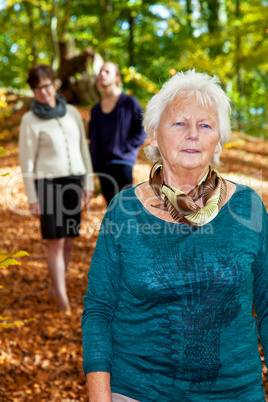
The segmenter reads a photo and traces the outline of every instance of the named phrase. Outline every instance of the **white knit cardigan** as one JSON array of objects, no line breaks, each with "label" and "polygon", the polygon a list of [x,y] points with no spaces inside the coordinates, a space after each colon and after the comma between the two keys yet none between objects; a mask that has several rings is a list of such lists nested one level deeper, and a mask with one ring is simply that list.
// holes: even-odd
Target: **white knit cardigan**
[{"label": "white knit cardigan", "polygon": [[31,111],[28,112],[23,116],[20,128],[19,141],[19,159],[22,171],[25,188],[26,193],[30,204],[38,201],[34,181],[36,179],[60,177],[65,177],[71,175],[84,175],[84,189],[93,191],[94,189],[92,164],[87,143],[83,121],[78,111],[71,105],[67,105],[67,111],[65,116],[46,120],[39,118]]}]

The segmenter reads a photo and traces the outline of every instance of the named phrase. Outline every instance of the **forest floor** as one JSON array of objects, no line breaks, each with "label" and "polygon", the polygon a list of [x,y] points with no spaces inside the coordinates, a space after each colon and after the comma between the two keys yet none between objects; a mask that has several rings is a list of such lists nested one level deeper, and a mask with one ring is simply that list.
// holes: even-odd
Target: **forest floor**
[{"label": "forest floor", "polygon": [[[6,132],[5,140],[1,144],[7,151],[7,155],[0,156],[0,249],[10,253],[21,250],[26,250],[30,256],[21,258],[21,265],[14,265],[0,269],[0,282],[1,316],[10,318],[5,321],[7,325],[12,324],[9,328],[1,329],[0,342],[0,401],[20,402],[25,401],[86,401],[86,388],[82,365],[81,329],[80,324],[83,306],[83,296],[86,291],[88,270],[96,242],[101,221],[106,208],[102,196],[98,195],[91,201],[90,210],[83,212],[82,234],[76,241],[67,275],[67,287],[73,312],[69,317],[58,311],[56,304],[49,299],[48,294],[49,282],[46,265],[46,242],[40,239],[38,220],[28,215],[27,201],[23,186],[18,160],[18,146],[17,139],[19,121],[22,111],[12,116],[12,124],[9,129],[10,135]],[[221,171],[226,178],[252,187],[260,194],[267,208],[268,206],[268,141],[250,137],[240,133],[233,133],[231,143],[223,150]],[[134,169],[135,184],[147,180],[150,165],[141,151]],[[86,120],[87,116],[85,111],[81,108],[82,117]],[[264,386],[267,387],[264,367],[263,372]]]}]

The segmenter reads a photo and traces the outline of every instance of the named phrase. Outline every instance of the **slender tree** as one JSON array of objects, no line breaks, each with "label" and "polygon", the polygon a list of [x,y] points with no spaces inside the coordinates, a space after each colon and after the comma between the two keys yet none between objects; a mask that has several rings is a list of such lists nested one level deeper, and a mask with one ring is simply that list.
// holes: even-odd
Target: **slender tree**
[{"label": "slender tree", "polygon": [[59,66],[60,58],[60,53],[58,35],[57,29],[58,25],[58,20],[57,13],[59,4],[59,0],[53,0],[52,9],[52,13],[50,25],[51,29],[51,34],[53,43],[54,51],[54,56],[52,62],[52,67],[54,70],[58,70]]},{"label": "slender tree", "polygon": [[129,20],[129,64],[130,66],[134,66],[135,65],[134,56],[134,28],[135,24],[133,15],[131,14],[130,13]]},{"label": "slender tree", "polygon": [[25,1],[24,3],[27,14],[27,15],[29,22],[29,26],[31,33],[32,31],[32,36],[31,53],[33,57],[33,64],[36,64],[38,60],[38,47],[36,39],[35,30],[35,26],[33,14],[33,8],[32,4],[28,1]]}]

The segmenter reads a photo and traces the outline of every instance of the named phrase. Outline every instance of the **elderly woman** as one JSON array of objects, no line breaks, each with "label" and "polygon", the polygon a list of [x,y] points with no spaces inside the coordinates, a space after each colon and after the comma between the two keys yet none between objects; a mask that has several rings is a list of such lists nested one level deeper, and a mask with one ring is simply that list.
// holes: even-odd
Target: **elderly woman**
[{"label": "elderly woman", "polygon": [[113,200],[104,219],[91,265],[82,321],[83,332],[84,370],[87,377],[89,400],[96,402],[125,401],[155,402],[264,401],[261,372],[262,366],[258,351],[258,336],[252,312],[253,301],[258,318],[257,325],[264,351],[268,354],[268,332],[267,213],[259,196],[251,188],[225,180],[215,168],[219,163],[220,150],[230,138],[229,103],[216,78],[192,71],[174,75],[149,102],[144,119],[145,130],[151,138],[150,156],[157,160],[150,173],[149,181],[119,194]]},{"label": "elderly woman", "polygon": [[40,217],[42,237],[47,240],[48,250],[48,269],[52,283],[51,290],[51,296],[56,296],[60,309],[69,310],[69,300],[66,292],[65,275],[69,261],[74,238],[78,236],[81,216],[81,199],[83,195],[85,207],[93,194],[92,166],[88,150],[83,122],[77,110],[72,105],[66,105],[65,101],[61,96],[56,94],[56,84],[53,70],[49,65],[39,64],[30,69],[27,81],[33,91],[35,98],[30,111],[24,115],[21,123],[19,141],[19,157],[31,214]]}]

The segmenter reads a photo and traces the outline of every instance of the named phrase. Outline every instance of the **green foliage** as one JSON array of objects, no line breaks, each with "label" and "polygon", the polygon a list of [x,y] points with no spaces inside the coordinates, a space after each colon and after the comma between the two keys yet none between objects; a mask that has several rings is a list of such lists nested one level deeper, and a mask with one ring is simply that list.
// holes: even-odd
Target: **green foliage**
[{"label": "green foliage", "polygon": [[25,87],[25,78],[29,67],[36,62],[53,63],[56,50],[52,40],[51,25],[52,16],[57,17],[57,32],[59,40],[74,40],[80,51],[89,45],[106,59],[111,59],[118,64],[123,71],[124,88],[138,97],[143,105],[161,85],[170,75],[170,71],[178,71],[192,68],[219,76],[232,101],[234,129],[240,129],[259,136],[267,136],[267,99],[266,95],[268,64],[267,58],[268,48],[268,2],[263,0],[235,0],[215,0],[179,1],[167,0],[161,1],[121,0],[73,0],[8,0],[1,11],[0,42],[2,53],[0,67],[0,86]]},{"label": "green foliage", "polygon": [[151,96],[157,93],[159,89],[156,84],[149,80],[143,75],[137,72],[134,67],[124,67],[122,70],[123,82],[127,89],[127,93],[130,95],[134,95],[140,99],[145,108],[146,104]]},{"label": "green foliage", "polygon": [[19,320],[15,320],[11,317],[6,317],[0,316],[0,328],[7,329],[11,327],[12,326],[24,326],[25,324],[26,323],[35,320],[34,318],[28,319]]},{"label": "green foliage", "polygon": [[[11,112],[10,108],[7,103],[6,98],[6,91],[4,88],[0,88],[0,141],[2,141],[7,140],[5,139],[9,137],[9,131],[6,126],[7,120],[11,114]],[[0,147],[0,155],[5,155],[8,153],[3,150],[3,147]]]},{"label": "green foliage", "polygon": [[[2,267],[2,269],[7,267],[11,265],[21,265],[21,262],[17,261],[16,258],[19,258],[30,255],[25,251],[22,250],[14,253],[8,254],[4,251],[0,251],[0,270]],[[20,326],[24,325],[24,323],[32,320],[33,319],[25,320],[16,320],[11,317],[6,317],[0,316],[0,328],[7,329],[11,326]],[[0,286],[0,289],[4,287]]]},{"label": "green foliage", "polygon": [[6,254],[6,252],[2,251],[0,251],[0,268],[3,267],[5,267],[11,265],[21,265],[21,262],[18,261],[14,258],[18,258],[30,255],[25,251],[22,250],[15,253],[10,254]]},{"label": "green foliage", "polygon": [[4,152],[4,148],[1,146],[0,147],[0,155],[5,155],[9,154],[5,151]]}]

